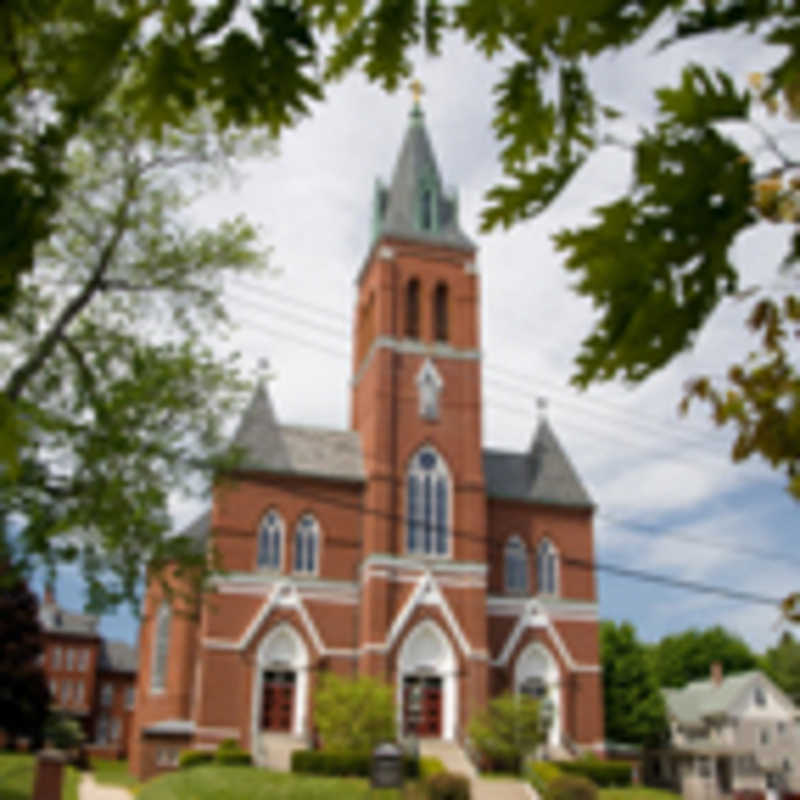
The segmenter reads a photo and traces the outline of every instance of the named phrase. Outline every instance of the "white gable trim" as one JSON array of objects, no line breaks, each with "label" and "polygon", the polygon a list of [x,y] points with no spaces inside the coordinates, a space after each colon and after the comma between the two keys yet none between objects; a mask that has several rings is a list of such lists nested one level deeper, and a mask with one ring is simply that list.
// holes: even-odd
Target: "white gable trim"
[{"label": "white gable trim", "polygon": [[576,662],[550,618],[544,614],[540,604],[537,600],[533,599],[526,603],[526,607],[508,638],[498,658],[491,662],[496,666],[505,666],[524,632],[529,628],[536,628],[546,630],[564,663],[571,672],[587,672],[594,673],[602,671],[598,664],[581,664]]}]

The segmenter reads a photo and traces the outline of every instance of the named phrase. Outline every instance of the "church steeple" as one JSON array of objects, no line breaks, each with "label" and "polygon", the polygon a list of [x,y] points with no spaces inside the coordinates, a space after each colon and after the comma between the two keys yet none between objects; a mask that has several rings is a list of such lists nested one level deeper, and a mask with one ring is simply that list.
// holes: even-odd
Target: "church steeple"
[{"label": "church steeple", "polygon": [[420,88],[417,84],[409,122],[389,188],[378,181],[375,192],[373,222],[373,234],[376,239],[382,236],[453,247],[474,252],[475,246],[460,228],[458,217],[458,204],[456,195],[445,191],[430,139],[425,125],[424,116],[418,97]]}]

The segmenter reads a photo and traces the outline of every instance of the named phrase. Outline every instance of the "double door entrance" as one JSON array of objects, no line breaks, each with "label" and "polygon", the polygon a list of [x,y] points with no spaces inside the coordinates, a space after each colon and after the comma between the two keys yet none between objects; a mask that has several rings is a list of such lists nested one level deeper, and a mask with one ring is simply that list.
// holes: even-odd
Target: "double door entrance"
[{"label": "double door entrance", "polygon": [[442,679],[438,677],[414,676],[406,676],[403,681],[403,726],[405,735],[414,735],[418,737],[432,737],[439,738],[442,734]]},{"label": "double door entrance", "polygon": [[294,706],[295,684],[295,672],[270,670],[263,673],[262,705],[261,726],[262,730],[278,732],[290,732],[292,728],[292,714]]}]

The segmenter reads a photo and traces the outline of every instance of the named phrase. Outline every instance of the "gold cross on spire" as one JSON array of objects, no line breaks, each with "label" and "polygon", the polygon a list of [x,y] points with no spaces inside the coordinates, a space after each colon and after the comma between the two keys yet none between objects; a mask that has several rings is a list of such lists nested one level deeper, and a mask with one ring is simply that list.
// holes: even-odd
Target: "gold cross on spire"
[{"label": "gold cross on spire", "polygon": [[424,91],[424,87],[419,79],[416,79],[411,82],[410,87],[415,105],[419,105],[421,97]]}]

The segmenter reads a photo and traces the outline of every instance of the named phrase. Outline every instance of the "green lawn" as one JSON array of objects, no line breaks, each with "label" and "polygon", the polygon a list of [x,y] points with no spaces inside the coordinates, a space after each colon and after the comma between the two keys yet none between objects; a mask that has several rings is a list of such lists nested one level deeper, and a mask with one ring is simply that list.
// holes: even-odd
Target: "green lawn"
[{"label": "green lawn", "polygon": [[95,780],[101,784],[107,784],[125,787],[134,790],[139,786],[139,782],[129,771],[128,761],[122,760],[110,760],[91,758],[91,767]]},{"label": "green lawn", "polygon": [[632,786],[625,788],[608,788],[599,790],[599,800],[679,800],[680,795],[675,793],[660,789],[638,786]]},{"label": "green lawn", "polygon": [[368,782],[362,779],[326,778],[277,773],[251,767],[225,766],[198,766],[158,777],[143,785],[136,800],[249,800],[362,800],[403,800],[417,796],[393,790],[370,791]]},{"label": "green lawn", "polygon": [[34,773],[34,759],[32,755],[12,753],[0,753],[0,799],[5,800],[30,800],[33,791]]}]

